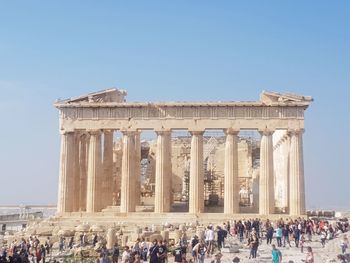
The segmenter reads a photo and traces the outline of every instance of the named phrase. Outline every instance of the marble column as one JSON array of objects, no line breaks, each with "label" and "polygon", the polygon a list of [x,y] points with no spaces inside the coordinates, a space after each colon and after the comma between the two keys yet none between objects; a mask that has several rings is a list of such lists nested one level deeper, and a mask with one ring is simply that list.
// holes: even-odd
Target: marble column
[{"label": "marble column", "polygon": [[80,172],[79,170],[80,176],[80,183],[79,181],[80,186],[79,207],[79,211],[86,211],[86,205],[87,185],[87,161],[88,149],[87,140],[89,140],[89,136],[85,133],[80,136],[79,153],[79,164]]},{"label": "marble column", "polygon": [[171,162],[171,158],[170,154],[171,152],[169,147],[170,145],[169,141],[170,139],[170,131],[156,131],[157,135],[156,165],[155,180],[155,198],[154,213],[170,212],[170,185],[169,181],[171,180],[171,168],[170,164]]},{"label": "marble column", "polygon": [[87,175],[88,173],[87,184],[87,190],[86,211],[91,213],[92,212],[97,212],[101,211],[101,131],[89,131],[90,137],[89,149],[88,160],[88,170]]},{"label": "marble column", "polygon": [[290,195],[289,202],[289,211],[290,215],[295,216],[306,215],[305,206],[305,194],[304,175],[303,152],[303,147],[302,136],[303,130],[294,130],[290,132],[290,163],[289,167],[290,169],[289,191]]},{"label": "marble column", "polygon": [[136,208],[135,201],[135,179],[133,166],[134,166],[133,159],[134,161],[135,147],[135,132],[127,131],[122,131],[123,135],[123,146],[122,167],[121,190],[120,212],[125,213],[134,212]]},{"label": "marble column", "polygon": [[112,205],[113,193],[113,130],[105,130],[103,131],[104,137],[103,158],[103,179],[101,183],[102,185],[102,196],[103,194],[102,203],[102,208],[106,208],[108,206]]},{"label": "marble column", "polygon": [[135,202],[136,206],[141,204],[141,132],[139,131],[137,131],[135,135],[135,171],[134,169],[136,183],[135,192]]},{"label": "marble column", "polygon": [[224,214],[230,214],[239,213],[239,190],[238,167],[238,135],[239,131],[228,129],[224,132],[226,133],[225,154],[224,177],[225,180],[224,185]]},{"label": "marble column", "polygon": [[272,137],[273,131],[265,130],[260,132],[262,137],[261,136],[260,157],[260,167],[259,190],[259,215],[266,215],[273,214],[275,209],[274,190],[274,179],[273,174],[274,176],[273,155],[273,144]]},{"label": "marble column", "polygon": [[74,132],[67,132],[65,131],[61,133],[61,142],[60,159],[59,182],[58,198],[57,207],[57,213],[73,212],[73,204],[72,199],[74,195],[74,182],[73,178],[74,170]]},{"label": "marble column", "polygon": [[73,203],[73,210],[74,212],[79,211],[80,203],[80,174],[79,157],[80,159],[79,152],[80,139],[81,133],[78,131],[75,132],[74,145],[74,196],[72,201]]},{"label": "marble column", "polygon": [[204,212],[204,178],[203,155],[203,135],[204,131],[191,131],[192,138],[191,143],[191,153],[189,189],[189,213],[200,213]]}]

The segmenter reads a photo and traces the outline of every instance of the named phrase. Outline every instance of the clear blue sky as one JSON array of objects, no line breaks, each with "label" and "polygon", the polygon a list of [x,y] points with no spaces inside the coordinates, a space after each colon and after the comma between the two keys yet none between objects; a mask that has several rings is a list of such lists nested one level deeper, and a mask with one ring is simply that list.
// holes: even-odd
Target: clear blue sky
[{"label": "clear blue sky", "polygon": [[315,100],[306,113],[306,131],[304,135],[306,194],[308,207],[349,207],[347,195],[350,183],[349,162],[350,141],[349,136],[350,38],[350,1],[344,1],[4,1],[0,2],[0,108],[1,112],[0,133],[0,171],[1,181],[0,203],[55,203],[57,194],[59,151],[58,112],[52,105],[55,99],[70,97],[115,86],[128,90],[128,101],[219,100],[257,100],[261,90],[286,91],[313,96]]}]

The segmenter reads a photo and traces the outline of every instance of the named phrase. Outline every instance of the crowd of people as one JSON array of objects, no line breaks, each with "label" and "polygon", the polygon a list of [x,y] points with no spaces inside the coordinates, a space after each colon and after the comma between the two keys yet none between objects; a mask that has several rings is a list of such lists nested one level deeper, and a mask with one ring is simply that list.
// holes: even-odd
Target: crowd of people
[{"label": "crowd of people", "polygon": [[[195,235],[190,238],[184,233],[176,244],[169,244],[162,240],[154,240],[150,243],[143,238],[137,239],[133,245],[121,247],[116,242],[112,249],[107,249],[105,244],[100,249],[100,254],[95,263],[139,263],[143,262],[158,263],[166,263],[169,256],[174,256],[174,263],[204,263],[205,258],[210,258],[211,263],[221,263],[221,250],[225,245],[225,241],[228,236],[234,237],[250,250],[249,258],[257,258],[259,247],[263,242],[271,246],[271,257],[273,263],[280,263],[282,259],[281,247],[293,246],[299,249],[301,253],[306,252],[305,262],[314,263],[313,251],[311,246],[304,245],[313,240],[314,235],[318,235],[323,248],[327,241],[332,239],[340,233],[346,232],[349,226],[347,221],[338,221],[334,226],[327,221],[306,219],[286,220],[281,219],[273,222],[268,219],[264,221],[257,219],[234,220],[215,227],[211,224],[207,226],[203,236],[199,237]],[[32,236],[27,240],[23,239],[19,241],[15,240],[7,247],[3,247],[1,252],[0,263],[10,262],[21,263],[45,263],[49,257],[54,260],[51,256],[53,245],[49,237],[42,245],[37,237]],[[88,246],[94,247],[100,238],[95,234],[89,237],[84,233],[80,235],[79,242],[75,242],[73,237],[69,238],[59,237],[58,248],[60,252],[74,248]],[[350,242],[344,234],[340,243],[341,253],[338,257],[339,261],[343,263],[347,262],[347,249]],[[240,258],[236,257],[231,262],[240,262]]]}]

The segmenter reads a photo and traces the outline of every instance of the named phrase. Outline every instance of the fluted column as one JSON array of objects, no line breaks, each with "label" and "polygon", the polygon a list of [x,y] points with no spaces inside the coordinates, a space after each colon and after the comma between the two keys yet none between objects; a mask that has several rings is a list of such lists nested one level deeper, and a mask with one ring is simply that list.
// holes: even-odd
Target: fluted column
[{"label": "fluted column", "polygon": [[61,144],[60,159],[59,182],[58,196],[57,207],[57,213],[73,212],[73,204],[72,200],[74,192],[74,183],[73,179],[74,169],[74,132],[61,132]]},{"label": "fluted column", "polygon": [[135,132],[126,131],[122,131],[123,135],[123,145],[122,168],[121,191],[121,197],[120,210],[122,213],[133,212],[135,211],[135,179],[133,165],[135,164],[133,163],[135,150]]},{"label": "fluted column", "polygon": [[103,179],[101,183],[102,185],[102,208],[104,208],[110,205],[112,205],[113,193],[113,138],[113,130],[105,130],[103,131],[104,137],[103,158]]},{"label": "fluted column", "polygon": [[260,168],[259,191],[259,211],[260,215],[264,215],[273,214],[275,209],[274,190],[274,184],[273,151],[272,131],[265,130],[260,132],[262,136],[261,138],[260,157]]},{"label": "fluted column", "polygon": [[135,188],[135,202],[136,206],[139,205],[140,205],[141,201],[141,132],[139,131],[138,130],[135,134],[135,171],[134,169],[136,183]]},{"label": "fluted column", "polygon": [[156,165],[155,182],[155,207],[154,212],[159,213],[166,212],[170,212],[170,185],[169,180],[171,180],[171,170],[170,168],[171,158],[170,154],[171,152],[169,148],[170,131],[156,131],[157,135]]},{"label": "fluted column", "polygon": [[189,204],[189,213],[200,213],[204,212],[204,179],[203,156],[203,135],[204,131],[191,131],[192,138],[191,143],[191,158],[190,169]]},{"label": "fluted column", "polygon": [[239,213],[239,191],[238,168],[238,151],[237,147],[238,139],[238,135],[239,131],[228,129],[224,132],[226,133],[225,154],[224,179],[225,177],[224,194],[224,214],[230,214]]},{"label": "fluted column", "polygon": [[289,191],[290,195],[289,202],[289,209],[290,215],[295,216],[305,215],[306,211],[305,210],[305,194],[304,175],[303,152],[303,145],[302,138],[303,130],[294,130],[290,132],[290,174]]},{"label": "fluted column", "polygon": [[84,134],[80,136],[79,152],[79,164],[80,172],[79,170],[80,176],[80,180],[79,185],[80,183],[80,188],[79,195],[80,193],[79,200],[79,211],[86,211],[86,204],[87,184],[87,158],[88,152],[87,140],[89,139],[87,134]]},{"label": "fluted column", "polygon": [[101,131],[89,131],[90,137],[88,160],[88,168],[87,189],[86,212],[96,212],[101,211]]},{"label": "fluted column", "polygon": [[74,176],[73,174],[74,180],[74,196],[72,201],[73,203],[73,210],[74,212],[79,211],[80,203],[80,172],[79,157],[80,159],[79,152],[80,139],[81,133],[78,131],[75,132],[74,141]]}]

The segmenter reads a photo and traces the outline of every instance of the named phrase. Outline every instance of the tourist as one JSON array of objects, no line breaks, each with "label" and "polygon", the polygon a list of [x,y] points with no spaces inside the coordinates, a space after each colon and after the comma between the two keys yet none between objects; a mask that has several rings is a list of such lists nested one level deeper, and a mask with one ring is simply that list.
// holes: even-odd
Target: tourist
[{"label": "tourist", "polygon": [[239,235],[239,239],[242,244],[243,241],[244,230],[245,228],[241,221],[239,220],[236,226],[237,230],[237,234]]},{"label": "tourist", "polygon": [[93,237],[93,242],[92,240],[93,244],[93,247],[95,247],[97,243],[98,239],[98,238],[97,234],[94,234]]},{"label": "tourist", "polygon": [[273,228],[272,224],[270,224],[267,226],[266,233],[266,241],[267,245],[270,244],[271,244],[274,232],[274,228]]},{"label": "tourist", "polygon": [[227,231],[223,229],[219,226],[217,226],[217,238],[218,244],[218,248],[220,251],[223,246],[224,248],[224,241],[227,236]]},{"label": "tourist", "polygon": [[202,241],[200,242],[192,249],[196,251],[197,258],[199,263],[204,263],[205,255],[207,251],[207,248],[204,242]]},{"label": "tourist", "polygon": [[254,258],[256,258],[257,254],[258,246],[259,246],[259,242],[256,232],[252,232],[250,237],[248,239],[248,245],[250,248],[250,254],[249,259]]},{"label": "tourist", "polygon": [[325,247],[325,245],[327,234],[325,230],[323,228],[320,232],[320,241],[323,248]]},{"label": "tourist", "polygon": [[173,252],[174,260],[175,263],[181,263],[182,261],[182,257],[183,253],[182,252],[182,248],[180,242],[179,242]]},{"label": "tourist", "polygon": [[303,253],[303,250],[305,241],[305,237],[304,232],[301,232],[300,239],[299,240],[299,244],[301,253]]},{"label": "tourist", "polygon": [[113,247],[112,250],[112,263],[118,263],[118,261],[120,253],[119,247],[117,242],[116,242]]},{"label": "tourist", "polygon": [[135,258],[134,262],[132,263],[141,263],[141,259],[139,254],[136,254],[134,258]]},{"label": "tourist", "polygon": [[148,260],[148,254],[149,248],[148,244],[145,240],[145,238],[142,238],[141,241],[141,259],[143,262],[147,262]]},{"label": "tourist", "polygon": [[312,249],[309,245],[307,248],[307,252],[305,262],[308,263],[314,263],[314,257]]},{"label": "tourist", "polygon": [[281,263],[282,261],[282,254],[280,250],[276,248],[275,244],[272,244],[272,263]]},{"label": "tourist", "polygon": [[150,263],[158,263],[158,255],[157,257],[158,249],[158,241],[155,239],[152,243],[151,247],[149,248],[149,252],[148,252],[150,260]]},{"label": "tourist", "polygon": [[180,239],[180,245],[182,250],[182,254],[185,254],[186,256],[188,243],[186,233],[183,233]]},{"label": "tourist", "polygon": [[282,246],[282,230],[281,225],[278,225],[277,229],[276,230],[276,234],[277,246],[280,247]]},{"label": "tourist", "polygon": [[342,240],[341,241],[341,245],[340,243],[341,249],[342,254],[345,254],[346,252],[347,247],[348,249],[349,241],[346,235],[344,235]]},{"label": "tourist", "polygon": [[130,250],[129,246],[125,246],[122,256],[122,263],[128,263],[130,259],[131,255],[130,254]]},{"label": "tourist", "polygon": [[157,257],[158,255],[158,263],[165,263],[167,259],[167,248],[165,244],[161,239],[158,244]]},{"label": "tourist", "polygon": [[59,241],[59,250],[61,253],[64,249],[64,242],[65,240],[63,236],[60,236]]},{"label": "tourist", "polygon": [[197,260],[197,253],[195,249],[194,248],[199,242],[198,236],[196,235],[194,235],[192,240],[191,241],[191,249],[192,249],[191,253],[193,262],[196,262]]},{"label": "tourist", "polygon": [[209,225],[205,233],[205,239],[207,248],[207,252],[208,256],[213,253],[214,247],[214,234],[213,226],[211,225]]},{"label": "tourist", "polygon": [[72,236],[69,241],[68,244],[68,248],[71,249],[73,248],[74,238],[73,236]]},{"label": "tourist", "polygon": [[289,236],[290,233],[289,232],[288,225],[285,225],[282,230],[283,242],[283,247],[286,247],[286,243],[288,243],[289,247],[291,247]]}]

